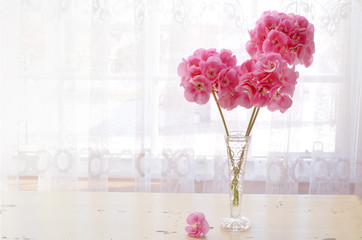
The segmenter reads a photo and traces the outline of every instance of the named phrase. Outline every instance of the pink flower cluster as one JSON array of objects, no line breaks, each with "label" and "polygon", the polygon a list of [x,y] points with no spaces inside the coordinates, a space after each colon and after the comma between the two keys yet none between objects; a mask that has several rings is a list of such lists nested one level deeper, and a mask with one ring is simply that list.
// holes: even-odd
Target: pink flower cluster
[{"label": "pink flower cluster", "polygon": [[242,73],[239,79],[239,84],[234,89],[240,93],[239,101],[239,105],[246,108],[255,107],[266,107],[271,111],[279,110],[283,114],[292,104],[292,98],[299,74],[293,68],[289,68],[287,63],[279,54],[273,53],[269,53],[265,54],[259,55],[257,59],[248,60],[242,64],[240,68]]},{"label": "pink flower cluster", "polygon": [[298,74],[293,68],[289,68],[287,62],[279,54],[271,53],[261,55],[256,59],[247,60],[240,66],[236,66],[236,57],[228,50],[223,50],[219,53],[214,49],[198,49],[186,60],[179,64],[178,69],[178,73],[181,77],[181,85],[185,90],[184,95],[186,100],[200,104],[207,104],[213,91],[217,96],[218,103],[223,109],[231,110],[238,106],[241,106],[246,108],[267,106],[270,111],[279,110],[284,113],[292,104],[292,98]]},{"label": "pink flower cluster", "polygon": [[274,11],[273,12],[267,11],[262,14],[261,18],[257,21],[254,29],[249,31],[251,40],[247,42],[246,47],[247,52],[254,58],[257,58],[260,54],[273,52],[278,53],[291,65],[301,64],[309,67],[313,61],[313,55],[315,51],[314,38],[314,27],[305,17],[297,15],[281,13]]},{"label": "pink flower cluster", "polygon": [[186,100],[200,104],[206,104],[209,100],[212,90],[218,94],[218,101],[221,106],[226,109],[231,109],[237,106],[236,104],[237,94],[235,88],[238,83],[238,71],[236,65],[237,60],[235,55],[232,55],[232,52],[224,49],[219,53],[214,49],[204,50],[206,49],[197,49],[187,60],[183,59],[183,62],[178,65],[178,73],[181,78],[181,84],[185,89],[184,95]]},{"label": "pink flower cluster", "polygon": [[209,101],[211,93],[216,95],[218,104],[226,110],[231,110],[239,106],[247,108],[256,107],[266,107],[271,111],[279,110],[282,114],[292,106],[292,99],[299,74],[295,70],[295,65],[300,63],[307,67],[313,62],[314,44],[314,27],[303,17],[297,15],[272,12],[265,12],[257,22],[256,28],[250,31],[251,40],[247,45],[247,50],[252,58],[237,66],[237,60],[230,50],[224,49],[218,52],[214,49],[199,49],[178,65],[178,74],[181,78],[181,85],[185,90],[184,95],[187,101],[205,104]]}]

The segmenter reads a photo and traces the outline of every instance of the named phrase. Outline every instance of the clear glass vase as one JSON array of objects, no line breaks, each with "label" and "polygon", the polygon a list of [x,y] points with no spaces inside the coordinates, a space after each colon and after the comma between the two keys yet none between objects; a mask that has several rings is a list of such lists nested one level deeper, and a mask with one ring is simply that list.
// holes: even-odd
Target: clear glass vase
[{"label": "clear glass vase", "polygon": [[249,220],[245,217],[241,215],[241,207],[243,191],[243,187],[246,164],[247,159],[247,155],[249,144],[251,137],[249,136],[245,136],[245,132],[230,132],[229,136],[225,136],[225,138],[227,149],[228,162],[229,176],[229,185],[230,207],[230,217],[226,217],[222,219],[220,227],[228,231],[245,231],[249,229],[251,225]]}]

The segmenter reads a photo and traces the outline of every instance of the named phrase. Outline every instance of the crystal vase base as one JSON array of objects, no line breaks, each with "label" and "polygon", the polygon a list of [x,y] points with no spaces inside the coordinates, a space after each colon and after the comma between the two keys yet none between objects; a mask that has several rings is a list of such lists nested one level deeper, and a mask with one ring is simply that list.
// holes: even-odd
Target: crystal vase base
[{"label": "crystal vase base", "polygon": [[237,218],[227,217],[222,219],[221,222],[221,228],[225,230],[234,232],[241,231],[245,231],[249,229],[251,225],[251,224],[248,218],[241,216],[243,217]]}]

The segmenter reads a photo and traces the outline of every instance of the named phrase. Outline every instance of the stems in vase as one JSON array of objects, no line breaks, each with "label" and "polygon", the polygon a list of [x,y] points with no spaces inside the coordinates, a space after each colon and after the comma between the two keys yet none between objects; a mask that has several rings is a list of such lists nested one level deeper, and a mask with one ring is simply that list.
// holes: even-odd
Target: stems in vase
[{"label": "stems in vase", "polygon": [[[243,149],[237,165],[235,165],[236,162],[233,155],[229,145],[227,143],[227,150],[231,164],[232,164],[233,174],[234,176],[230,187],[233,192],[234,197],[233,200],[232,204],[235,206],[239,206],[240,202],[239,195],[239,190],[237,187],[238,182],[237,177],[241,170],[241,166],[245,152],[245,148]],[[247,137],[250,136],[251,131],[253,127],[260,109],[259,107],[254,107],[253,110],[252,114],[249,121],[245,136]],[[222,111],[215,93],[213,89],[212,94],[219,111],[227,137],[229,137],[229,132]]]},{"label": "stems in vase", "polygon": [[[246,136],[250,136],[250,134],[256,120],[256,118],[258,115],[260,108],[258,107],[259,108],[254,107],[251,117],[249,121],[249,122],[245,137]],[[242,159],[244,155],[244,148],[243,150],[239,160],[237,171],[235,175],[235,178],[240,171],[240,168],[242,163]]]},{"label": "stems in vase", "polygon": [[[234,177],[232,181],[231,188],[234,192],[234,198],[232,203],[234,206],[238,206],[240,204],[239,195],[239,191],[237,188],[237,177],[241,170],[241,166],[243,162],[243,158],[245,153],[245,149],[244,147],[241,154],[236,168],[234,167],[233,166]],[[254,107],[253,110],[252,114],[250,118],[249,122],[245,136],[248,137],[249,137],[252,129],[256,120],[256,118],[258,115],[260,108],[258,107],[259,108]]]}]

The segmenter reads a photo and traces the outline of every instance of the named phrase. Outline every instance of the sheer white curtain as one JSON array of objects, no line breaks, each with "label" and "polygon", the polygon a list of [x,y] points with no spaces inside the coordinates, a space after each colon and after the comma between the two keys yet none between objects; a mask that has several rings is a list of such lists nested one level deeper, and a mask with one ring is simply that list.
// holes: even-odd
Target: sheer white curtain
[{"label": "sheer white curtain", "polygon": [[[356,0],[335,1],[319,0],[248,1],[226,0],[215,1],[167,0],[90,0],[86,1],[64,0],[4,0],[0,2],[1,18],[1,186],[5,189],[20,189],[32,180],[38,190],[142,191],[211,192],[226,192],[226,168],[223,129],[215,104],[211,101],[206,105],[196,105],[185,100],[176,71],[178,63],[198,48],[230,49],[236,54],[240,63],[248,58],[244,45],[249,38],[248,32],[264,10],[275,10],[305,15],[315,26],[316,53],[314,62],[309,69],[297,68],[300,74],[292,108],[283,114],[262,109],[253,130],[253,137],[247,169],[246,192],[285,193],[362,194],[362,116],[361,77],[362,55],[361,2]],[[240,108],[224,114],[231,130],[245,130],[250,112]]]}]

